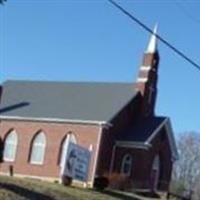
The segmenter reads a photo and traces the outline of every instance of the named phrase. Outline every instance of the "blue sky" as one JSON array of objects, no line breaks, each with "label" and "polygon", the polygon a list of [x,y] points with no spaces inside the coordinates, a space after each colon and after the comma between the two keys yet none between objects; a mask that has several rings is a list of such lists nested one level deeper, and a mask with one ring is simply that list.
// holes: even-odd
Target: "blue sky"
[{"label": "blue sky", "polygon": [[[147,45],[149,34],[124,15],[105,0],[9,0],[4,6],[0,6],[0,82],[10,79],[41,80],[72,81],[134,82],[137,76],[138,70],[142,60],[143,53]],[[199,91],[200,81],[200,73],[184,60],[176,55],[164,45],[159,43],[159,50],[161,59],[159,73],[159,82],[158,87],[159,91],[156,110],[156,114],[170,116],[173,124],[174,130],[177,134],[186,131],[196,131],[200,132],[200,95]],[[116,1],[152,28],[157,21],[159,24],[159,34],[184,52],[198,63],[200,63],[200,15],[199,11],[200,7],[200,1],[190,0],[161,1],[157,0],[120,0]]]}]

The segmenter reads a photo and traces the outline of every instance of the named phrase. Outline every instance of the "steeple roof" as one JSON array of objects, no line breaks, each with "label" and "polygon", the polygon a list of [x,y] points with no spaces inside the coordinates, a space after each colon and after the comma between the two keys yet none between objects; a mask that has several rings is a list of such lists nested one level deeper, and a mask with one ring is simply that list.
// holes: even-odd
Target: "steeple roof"
[{"label": "steeple roof", "polygon": [[146,51],[146,53],[155,53],[157,50],[157,37],[156,37],[158,26],[156,23],[153,30],[153,33],[150,38]]}]

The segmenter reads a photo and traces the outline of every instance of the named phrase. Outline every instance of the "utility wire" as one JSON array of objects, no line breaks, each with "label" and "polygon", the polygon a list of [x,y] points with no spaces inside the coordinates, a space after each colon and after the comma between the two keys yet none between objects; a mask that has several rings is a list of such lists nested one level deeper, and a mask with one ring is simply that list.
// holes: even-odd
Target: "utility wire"
[{"label": "utility wire", "polygon": [[[200,71],[200,65],[198,64],[186,55],[181,51],[176,48],[176,47],[171,44],[166,40],[162,37],[157,34],[155,34],[156,37],[169,48],[192,65],[198,70]],[[140,26],[147,31],[152,34],[154,34],[154,32],[146,25],[140,20],[132,15],[132,14],[127,11],[122,7],[114,1],[112,0],[108,0],[108,1],[122,12],[134,21]]]},{"label": "utility wire", "polygon": [[0,0],[0,4],[4,4],[5,1],[8,1],[6,0]]}]

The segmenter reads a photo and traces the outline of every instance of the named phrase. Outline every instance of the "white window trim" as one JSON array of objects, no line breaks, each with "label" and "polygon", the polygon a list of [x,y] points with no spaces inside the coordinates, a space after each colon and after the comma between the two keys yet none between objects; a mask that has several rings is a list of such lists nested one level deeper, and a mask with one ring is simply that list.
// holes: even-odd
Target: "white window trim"
[{"label": "white window trim", "polygon": [[[123,156],[120,172],[121,174],[126,176],[130,176],[131,175],[132,167],[133,159],[131,155],[132,154],[126,154]],[[127,157],[129,157],[130,155],[130,160],[128,164],[130,164],[130,169],[128,173],[124,173],[124,168]]]},{"label": "white window trim", "polygon": [[152,163],[152,169],[155,170],[159,170],[160,168],[160,157],[157,153],[156,157],[155,155]]},{"label": "white window trim", "polygon": [[[44,160],[46,148],[46,143],[44,146],[44,152],[42,159],[42,161],[40,162],[35,161],[31,161],[31,158],[30,159],[30,163],[36,165],[43,165],[44,164]],[[32,149],[31,151],[31,156],[32,158]],[[44,145],[36,145],[38,146],[42,146]]]},{"label": "white window trim", "polygon": [[59,158],[59,163],[58,163],[61,168],[64,166],[61,166],[65,163],[63,163],[64,161],[63,160],[66,155],[66,152],[68,148],[69,144],[70,137],[69,139],[69,137],[71,136],[67,135],[64,137],[64,139],[61,144],[61,145],[60,149],[61,147]]},{"label": "white window trim", "polygon": [[3,161],[8,162],[14,162],[16,157],[16,155],[14,159],[10,159],[5,157],[4,156]]},{"label": "white window trim", "polygon": [[[64,171],[66,160],[67,153],[69,145],[70,142],[76,144],[77,144],[77,140],[75,134],[73,133],[68,133],[65,137],[61,147],[61,152],[59,153],[62,153],[58,156],[60,156],[59,165],[61,169],[60,170],[60,171],[61,176],[64,172]],[[63,151],[64,150],[66,151]]]},{"label": "white window trim", "polygon": [[14,143],[9,143],[16,146],[15,147],[14,157],[15,158],[11,159],[7,157],[5,157],[4,151],[5,153],[5,149],[4,147],[3,157],[3,161],[8,162],[14,162],[16,159],[17,150],[18,142],[18,135],[16,131],[17,130],[12,130],[6,135],[5,140],[5,144],[6,142],[6,141],[9,135],[12,134],[13,131],[16,135],[16,143],[12,142]]},{"label": "white window trim", "polygon": [[[46,145],[47,147],[46,140],[46,136],[44,132],[39,132],[38,135],[37,133],[33,139],[31,146],[30,159],[29,163],[35,165],[43,165],[44,164],[44,160],[46,151]],[[45,143],[44,144],[38,143],[40,144],[36,144],[36,146],[44,146],[44,151],[41,162],[33,161],[32,160],[32,154],[33,150],[34,142],[36,138],[39,134],[44,134],[45,138]]]},{"label": "white window trim", "polygon": [[35,165],[43,165],[44,161],[44,160],[43,158],[42,162],[32,161],[30,161],[30,164]]}]

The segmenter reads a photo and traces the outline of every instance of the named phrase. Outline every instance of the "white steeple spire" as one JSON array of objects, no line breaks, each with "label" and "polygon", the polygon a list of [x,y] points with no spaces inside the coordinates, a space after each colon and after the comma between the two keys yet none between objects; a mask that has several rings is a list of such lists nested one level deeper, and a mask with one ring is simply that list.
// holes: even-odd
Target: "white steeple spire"
[{"label": "white steeple spire", "polygon": [[157,35],[158,24],[156,23],[153,30],[153,33],[150,38],[149,43],[147,47],[147,49],[145,53],[155,53],[157,50],[157,40],[156,33]]}]

